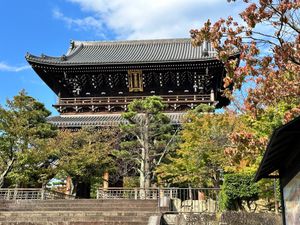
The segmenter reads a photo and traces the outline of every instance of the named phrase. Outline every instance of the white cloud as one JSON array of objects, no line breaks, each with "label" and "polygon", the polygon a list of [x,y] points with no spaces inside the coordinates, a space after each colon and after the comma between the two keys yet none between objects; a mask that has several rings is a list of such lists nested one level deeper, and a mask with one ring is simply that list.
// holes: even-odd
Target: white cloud
[{"label": "white cloud", "polygon": [[76,19],[65,16],[59,9],[55,9],[54,8],[53,13],[54,18],[64,21],[68,26],[70,28],[75,27],[75,29],[86,30],[92,29],[95,30],[101,30],[102,28],[102,23],[100,19],[95,18],[91,16],[86,17],[81,19],[76,18]]},{"label": "white cloud", "polygon": [[28,65],[24,66],[14,66],[8,65],[8,64],[4,62],[0,62],[0,71],[7,72],[18,72],[30,69],[32,67]]},{"label": "white cloud", "polygon": [[240,10],[239,4],[230,4],[225,0],[129,0],[65,0],[79,5],[82,11],[91,13],[91,17],[80,19],[73,19],[66,17],[59,11],[56,12],[56,17],[62,19],[69,25],[75,24],[79,26],[90,26],[101,30],[103,25],[111,30],[117,35],[115,39],[138,39],[159,38],[188,37],[190,29],[199,27],[209,18],[214,21],[222,17],[226,17],[230,15],[236,15]]}]

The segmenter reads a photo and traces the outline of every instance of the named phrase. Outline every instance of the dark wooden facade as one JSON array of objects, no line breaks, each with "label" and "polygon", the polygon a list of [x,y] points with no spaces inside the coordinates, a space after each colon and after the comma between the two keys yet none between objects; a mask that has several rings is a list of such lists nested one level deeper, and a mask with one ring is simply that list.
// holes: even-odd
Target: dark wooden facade
[{"label": "dark wooden facade", "polygon": [[[197,48],[192,47],[189,39],[172,39],[168,40],[127,41],[111,42],[72,42],[69,51],[61,57],[51,57],[43,55],[39,57],[27,54],[26,58],[36,72],[43,80],[58,96],[58,101],[54,106],[61,114],[115,112],[125,111],[128,104],[134,99],[142,99],[148,96],[155,95],[161,96],[168,107],[167,111],[184,111],[192,108],[201,103],[213,104],[219,107],[229,104],[229,99],[222,97],[223,79],[226,74],[223,64],[216,59],[214,50],[207,44]],[[238,57],[238,54],[233,56]]]}]

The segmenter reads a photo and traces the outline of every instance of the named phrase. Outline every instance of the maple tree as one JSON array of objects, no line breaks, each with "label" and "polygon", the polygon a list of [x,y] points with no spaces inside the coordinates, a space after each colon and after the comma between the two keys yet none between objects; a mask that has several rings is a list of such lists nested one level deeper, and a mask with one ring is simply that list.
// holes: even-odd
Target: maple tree
[{"label": "maple tree", "polygon": [[[239,23],[230,16],[226,19],[221,19],[213,24],[208,20],[201,29],[190,30],[194,45],[200,45],[206,41],[210,41],[217,52],[218,58],[223,62],[227,71],[227,75],[224,80],[225,88],[234,83],[235,89],[240,89],[245,81],[250,80],[256,83],[255,88],[249,90],[247,101],[245,105],[246,110],[249,110],[256,114],[256,109],[261,110],[267,105],[276,105],[278,102],[292,99],[294,107],[286,112],[285,119],[287,121],[300,114],[300,104],[299,100],[300,90],[300,78],[299,74],[300,64],[300,21],[299,16],[300,2],[297,0],[261,0],[257,1],[243,0],[246,6],[245,10],[239,14],[243,22]],[[241,62],[238,66],[238,60],[233,60],[230,56],[239,53]],[[224,94],[230,95],[230,91],[228,88]]]},{"label": "maple tree", "polygon": [[[245,8],[240,14],[242,23],[230,16],[226,19],[221,19],[212,24],[209,19],[200,30],[191,30],[192,41],[195,47],[205,42],[211,42],[217,53],[217,57],[223,62],[227,72],[224,82],[225,89],[224,94],[234,101],[240,102],[240,99],[234,99],[230,89],[233,85],[235,90],[242,90],[248,85],[245,101],[240,104],[239,111],[243,113],[241,117],[245,128],[241,130],[237,129],[229,135],[230,143],[224,150],[227,163],[223,170],[230,173],[243,173],[249,171],[255,172],[265,150],[268,140],[274,129],[300,115],[300,77],[299,73],[300,65],[300,56],[299,52],[300,44],[300,2],[296,0],[260,0],[256,1],[244,0]],[[269,188],[262,188],[260,196],[268,196]],[[239,54],[239,59],[233,59],[233,54]],[[260,186],[270,187],[269,183]]]}]

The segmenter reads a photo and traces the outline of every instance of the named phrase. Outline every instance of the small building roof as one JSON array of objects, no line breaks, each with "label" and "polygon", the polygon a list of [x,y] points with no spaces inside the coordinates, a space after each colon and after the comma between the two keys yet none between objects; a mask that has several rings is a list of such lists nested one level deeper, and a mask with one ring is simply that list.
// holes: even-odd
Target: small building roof
[{"label": "small building roof", "polygon": [[[118,126],[122,123],[127,123],[127,121],[119,114],[112,113],[110,114],[86,115],[83,114],[79,115],[65,115],[55,116],[47,118],[47,122],[48,122],[55,125],[60,128],[76,128],[88,126],[104,127],[107,126]],[[172,124],[177,125],[175,124],[180,124],[182,123],[184,119],[185,113],[165,113],[170,119]]]},{"label": "small building roof", "polygon": [[267,148],[260,165],[255,177],[255,182],[261,179],[270,177],[270,174],[278,170],[286,168],[288,164],[292,162],[293,159],[300,156],[300,117],[298,117],[292,121],[274,130],[274,131],[268,144]]},{"label": "small building roof", "polygon": [[26,56],[27,61],[32,62],[53,65],[100,65],[123,64],[157,63],[176,62],[182,62],[205,61],[213,59],[216,60],[216,52],[209,43],[207,45],[203,45],[199,47],[193,47],[189,38],[185,38],[181,39],[168,39],[146,40],[114,41],[72,41],[69,49],[67,53],[60,57],[53,57],[42,54],[41,56],[35,56],[28,53]]}]

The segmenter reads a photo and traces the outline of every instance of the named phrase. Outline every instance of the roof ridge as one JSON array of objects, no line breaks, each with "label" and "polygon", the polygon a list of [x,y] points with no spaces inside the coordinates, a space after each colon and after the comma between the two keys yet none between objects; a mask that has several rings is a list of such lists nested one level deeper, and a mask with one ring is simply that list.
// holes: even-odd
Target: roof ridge
[{"label": "roof ridge", "polygon": [[72,41],[69,49],[66,54],[59,57],[32,57],[29,53],[26,57],[27,61],[41,62],[45,64],[66,65],[109,65],[134,64],[157,63],[187,62],[198,61],[217,60],[215,49],[212,48],[210,43],[208,43],[208,52],[202,47],[196,48],[192,46],[191,39],[187,38],[176,38],[172,39],[162,39],[140,40],[130,40],[120,41],[116,40],[112,41]]},{"label": "roof ridge", "polygon": [[28,52],[27,52],[25,56],[26,59],[41,59],[39,58],[47,60],[51,59],[49,60],[54,59],[61,59],[65,56],[64,55],[60,56],[49,56],[43,53],[39,55],[41,56],[39,56],[35,55]]},{"label": "roof ridge", "polygon": [[84,46],[102,45],[106,45],[125,44],[151,44],[155,43],[159,44],[164,43],[182,43],[191,42],[191,39],[189,38],[171,38],[169,39],[154,39],[130,40],[112,40],[94,41],[85,41],[73,40],[74,45],[77,46],[81,44],[86,45]]}]

